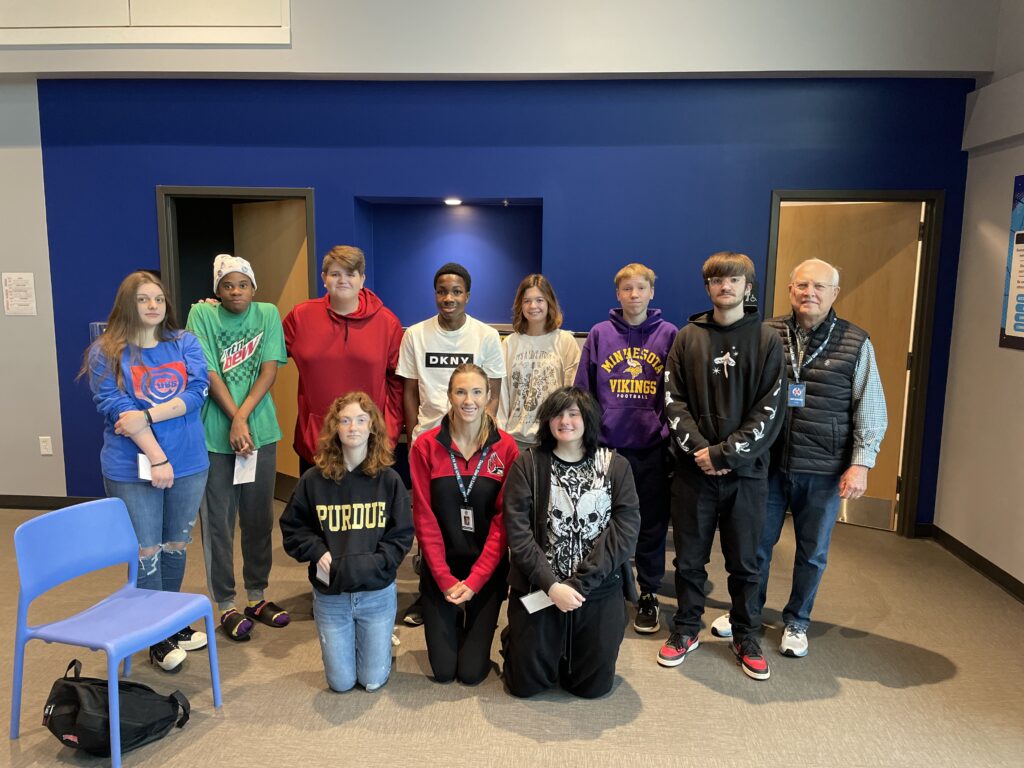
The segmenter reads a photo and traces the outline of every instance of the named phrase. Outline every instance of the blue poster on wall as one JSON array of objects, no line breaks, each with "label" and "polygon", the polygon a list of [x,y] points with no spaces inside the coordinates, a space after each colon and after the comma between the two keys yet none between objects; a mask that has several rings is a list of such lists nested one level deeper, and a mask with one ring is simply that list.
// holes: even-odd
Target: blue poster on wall
[{"label": "blue poster on wall", "polygon": [[1000,346],[1024,350],[1024,175],[1015,177],[1010,226],[1006,276],[1003,305],[1003,323],[1000,333]]}]

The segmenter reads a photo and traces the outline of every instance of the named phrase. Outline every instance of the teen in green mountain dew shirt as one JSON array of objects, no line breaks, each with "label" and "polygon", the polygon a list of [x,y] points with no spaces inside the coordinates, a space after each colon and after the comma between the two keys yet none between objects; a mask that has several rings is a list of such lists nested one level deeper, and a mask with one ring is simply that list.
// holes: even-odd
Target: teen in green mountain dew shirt
[{"label": "teen in green mountain dew shirt", "polygon": [[[275,305],[253,301],[257,283],[251,265],[244,259],[221,253],[214,261],[214,290],[221,304],[196,303],[191,309],[186,326],[200,339],[210,375],[210,395],[201,412],[211,467],[200,514],[209,589],[221,615],[221,624],[228,638],[248,641],[256,619],[271,627],[284,627],[291,617],[278,606],[265,600],[272,560],[273,494],[276,476],[276,442],[282,437],[270,392],[279,366],[287,362],[281,318]],[[243,576],[248,604],[240,614],[235,607],[234,540],[236,514],[242,534]],[[236,457],[249,457],[256,453],[255,481],[235,485],[234,481]]]}]

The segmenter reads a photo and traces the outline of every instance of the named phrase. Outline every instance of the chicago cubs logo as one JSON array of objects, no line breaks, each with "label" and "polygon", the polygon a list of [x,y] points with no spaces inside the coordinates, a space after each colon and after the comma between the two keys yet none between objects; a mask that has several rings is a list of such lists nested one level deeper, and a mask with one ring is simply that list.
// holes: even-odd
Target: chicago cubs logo
[{"label": "chicago cubs logo", "polygon": [[141,400],[147,401],[154,405],[169,401],[184,391],[188,381],[188,377],[185,365],[182,361],[174,361],[156,367],[132,366],[131,370],[134,392],[135,396]]}]

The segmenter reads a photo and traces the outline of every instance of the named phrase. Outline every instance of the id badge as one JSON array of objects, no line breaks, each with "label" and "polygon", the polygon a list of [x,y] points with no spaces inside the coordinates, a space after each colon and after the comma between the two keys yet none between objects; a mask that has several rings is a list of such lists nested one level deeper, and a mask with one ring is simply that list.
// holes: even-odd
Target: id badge
[{"label": "id badge", "polygon": [[464,506],[460,508],[462,530],[466,532],[475,532],[474,519],[474,511],[472,507]]},{"label": "id badge", "polygon": [[788,384],[788,407],[805,407],[806,383],[802,382]]}]

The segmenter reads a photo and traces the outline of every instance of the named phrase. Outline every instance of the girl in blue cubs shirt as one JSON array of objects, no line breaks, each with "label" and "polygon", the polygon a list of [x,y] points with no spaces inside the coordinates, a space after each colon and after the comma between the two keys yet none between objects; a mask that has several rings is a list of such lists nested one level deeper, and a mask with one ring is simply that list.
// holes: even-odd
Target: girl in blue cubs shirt
[{"label": "girl in blue cubs shirt", "polygon": [[391,665],[391,639],[397,607],[396,572],[412,544],[413,528],[409,496],[398,474],[390,467],[394,461],[387,429],[381,413],[367,394],[356,391],[335,400],[324,419],[314,466],[303,474],[280,521],[285,552],[300,562],[308,562],[308,576],[313,588],[314,611],[328,686],[338,692],[350,690],[357,682],[371,692],[388,681]]},{"label": "girl in blue cubs shirt", "polygon": [[[159,278],[146,271],[135,271],[121,282],[104,332],[86,351],[83,373],[87,372],[97,409],[104,417],[104,436],[100,459],[106,495],[124,500],[139,542],[138,588],[179,592],[186,566],[186,549],[204,490],[209,466],[200,411],[207,394],[207,367],[200,344],[193,334],[176,329],[173,312]],[[206,634],[186,628],[150,648],[150,661],[168,672],[178,671],[188,651],[206,646]],[[148,470],[150,479],[142,479]]]}]

